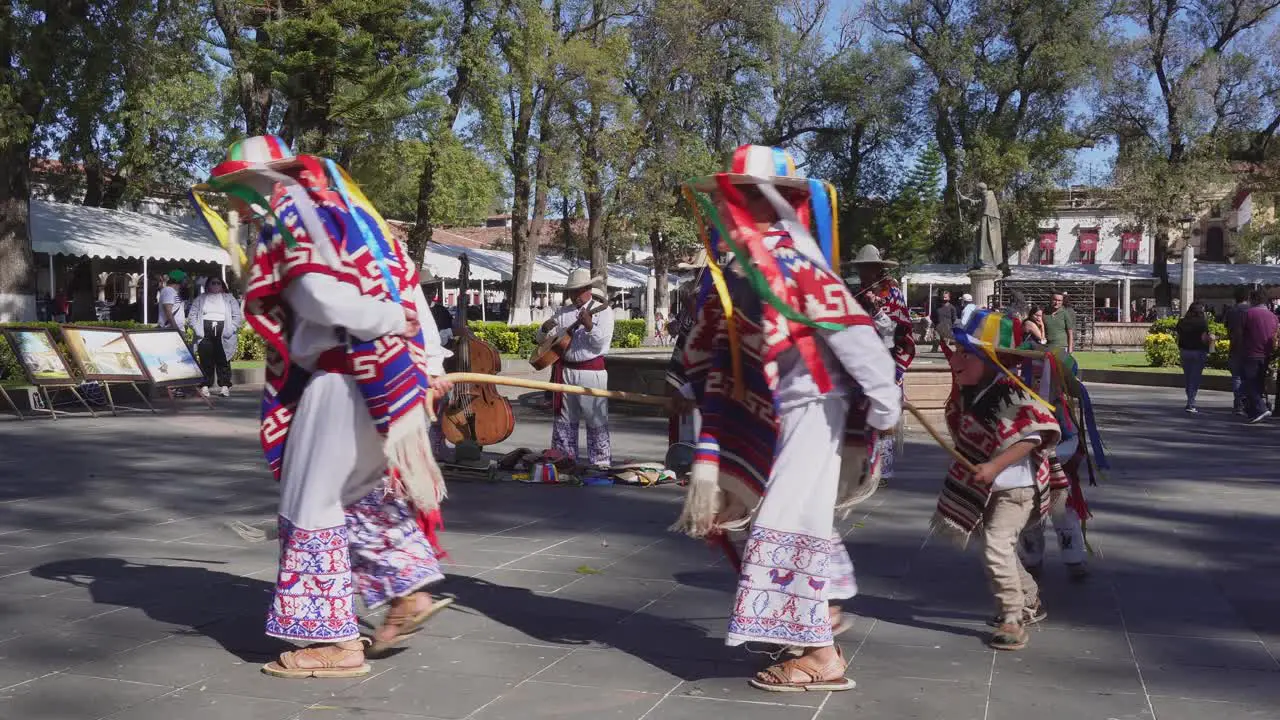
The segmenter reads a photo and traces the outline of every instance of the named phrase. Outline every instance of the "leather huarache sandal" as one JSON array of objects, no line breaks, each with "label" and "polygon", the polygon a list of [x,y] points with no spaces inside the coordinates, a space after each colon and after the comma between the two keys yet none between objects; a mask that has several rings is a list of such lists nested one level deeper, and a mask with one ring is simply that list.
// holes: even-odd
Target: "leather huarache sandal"
[{"label": "leather huarache sandal", "polygon": [[748,682],[755,688],[770,692],[805,692],[809,691],[834,692],[853,689],[857,683],[843,675],[847,667],[839,646],[835,646],[837,658],[824,666],[817,665],[808,655],[789,659],[765,669]]},{"label": "leather huarache sandal", "polygon": [[[291,679],[318,678],[352,678],[370,674],[371,666],[363,660],[363,647],[350,649],[334,645],[317,645],[282,653],[277,660],[265,664],[262,668],[262,672],[277,677]],[[354,655],[360,658],[361,665],[342,665],[341,663]]]},{"label": "leather huarache sandal", "polygon": [[[427,608],[416,614],[412,614],[412,604],[408,602],[395,604],[389,609],[383,623],[376,632],[366,654],[375,655],[383,653],[408,636],[418,631],[429,619],[455,602],[454,598],[433,599]],[[390,637],[386,639],[379,638],[389,631],[393,631]]]},{"label": "leather huarache sandal", "polygon": [[1009,651],[1021,650],[1028,644],[1028,634],[1026,628],[1019,622],[1003,622],[995,631],[988,641],[988,645],[994,649]]}]

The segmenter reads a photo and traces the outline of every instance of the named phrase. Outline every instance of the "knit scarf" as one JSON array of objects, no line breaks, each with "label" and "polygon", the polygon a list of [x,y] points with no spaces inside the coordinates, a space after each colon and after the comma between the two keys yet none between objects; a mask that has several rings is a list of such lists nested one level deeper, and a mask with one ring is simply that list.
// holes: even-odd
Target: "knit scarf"
[{"label": "knit scarf", "polygon": [[[289,348],[292,313],[283,295],[290,284],[307,273],[321,273],[360,289],[363,295],[386,301],[393,301],[392,282],[405,308],[416,311],[412,298],[418,282],[418,268],[382,230],[383,223],[359,203],[350,205],[328,187],[276,185],[270,201],[273,220],[264,225],[254,255],[246,301],[246,320],[267,342],[267,374],[263,399],[261,441],[274,477],[280,478],[285,446],[293,414],[311,373],[290,361]],[[353,375],[378,433],[382,434],[392,489],[428,513],[438,507],[445,493],[442,475],[430,451],[428,430],[426,357],[421,333],[411,338],[389,335],[365,341],[352,337],[337,329],[345,341],[335,365],[324,370]]]}]

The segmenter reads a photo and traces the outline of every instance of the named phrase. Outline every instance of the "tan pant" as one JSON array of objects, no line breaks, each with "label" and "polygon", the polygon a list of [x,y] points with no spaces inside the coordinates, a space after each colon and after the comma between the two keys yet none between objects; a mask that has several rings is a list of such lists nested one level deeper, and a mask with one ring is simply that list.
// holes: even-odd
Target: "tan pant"
[{"label": "tan pant", "polygon": [[1024,529],[1041,519],[1037,516],[1033,518],[1036,506],[1036,488],[1028,487],[993,492],[987,506],[984,517],[984,537],[983,560],[990,587],[997,603],[997,610],[1004,619],[1020,619],[1024,607],[1034,606],[1038,601],[1038,586],[1020,562],[1017,552],[1018,538]]}]

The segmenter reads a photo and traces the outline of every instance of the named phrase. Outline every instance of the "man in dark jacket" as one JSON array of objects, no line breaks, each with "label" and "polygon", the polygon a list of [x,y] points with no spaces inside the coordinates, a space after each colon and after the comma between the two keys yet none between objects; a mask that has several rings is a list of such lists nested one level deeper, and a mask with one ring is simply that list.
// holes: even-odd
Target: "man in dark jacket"
[{"label": "man in dark jacket", "polygon": [[951,293],[943,290],[940,303],[934,308],[932,320],[934,327],[934,339],[932,351],[937,352],[939,348],[939,344],[944,341],[949,344],[953,342],[954,336],[953,330],[957,317],[957,311],[951,300]]},{"label": "man in dark jacket", "polygon": [[1244,407],[1241,374],[1243,342],[1243,322],[1246,314],[1250,307],[1248,302],[1249,292],[1245,286],[1239,286],[1234,291],[1235,304],[1226,311],[1224,321],[1227,329],[1230,346],[1228,361],[1228,367],[1231,373],[1233,397],[1233,406],[1235,414],[1244,414]]}]

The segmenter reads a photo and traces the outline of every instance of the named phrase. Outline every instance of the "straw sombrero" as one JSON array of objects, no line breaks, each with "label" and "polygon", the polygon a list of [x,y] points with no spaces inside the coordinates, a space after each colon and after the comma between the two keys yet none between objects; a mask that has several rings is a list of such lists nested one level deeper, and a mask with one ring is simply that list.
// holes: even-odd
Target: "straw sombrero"
[{"label": "straw sombrero", "polygon": [[877,265],[887,267],[895,267],[899,264],[895,261],[882,258],[881,254],[878,248],[870,243],[862,247],[855,258],[851,261],[852,266],[865,265]]},{"label": "straw sombrero", "polygon": [[563,287],[567,291],[578,290],[590,286],[599,286],[600,277],[592,277],[589,268],[575,268],[570,273]]}]

